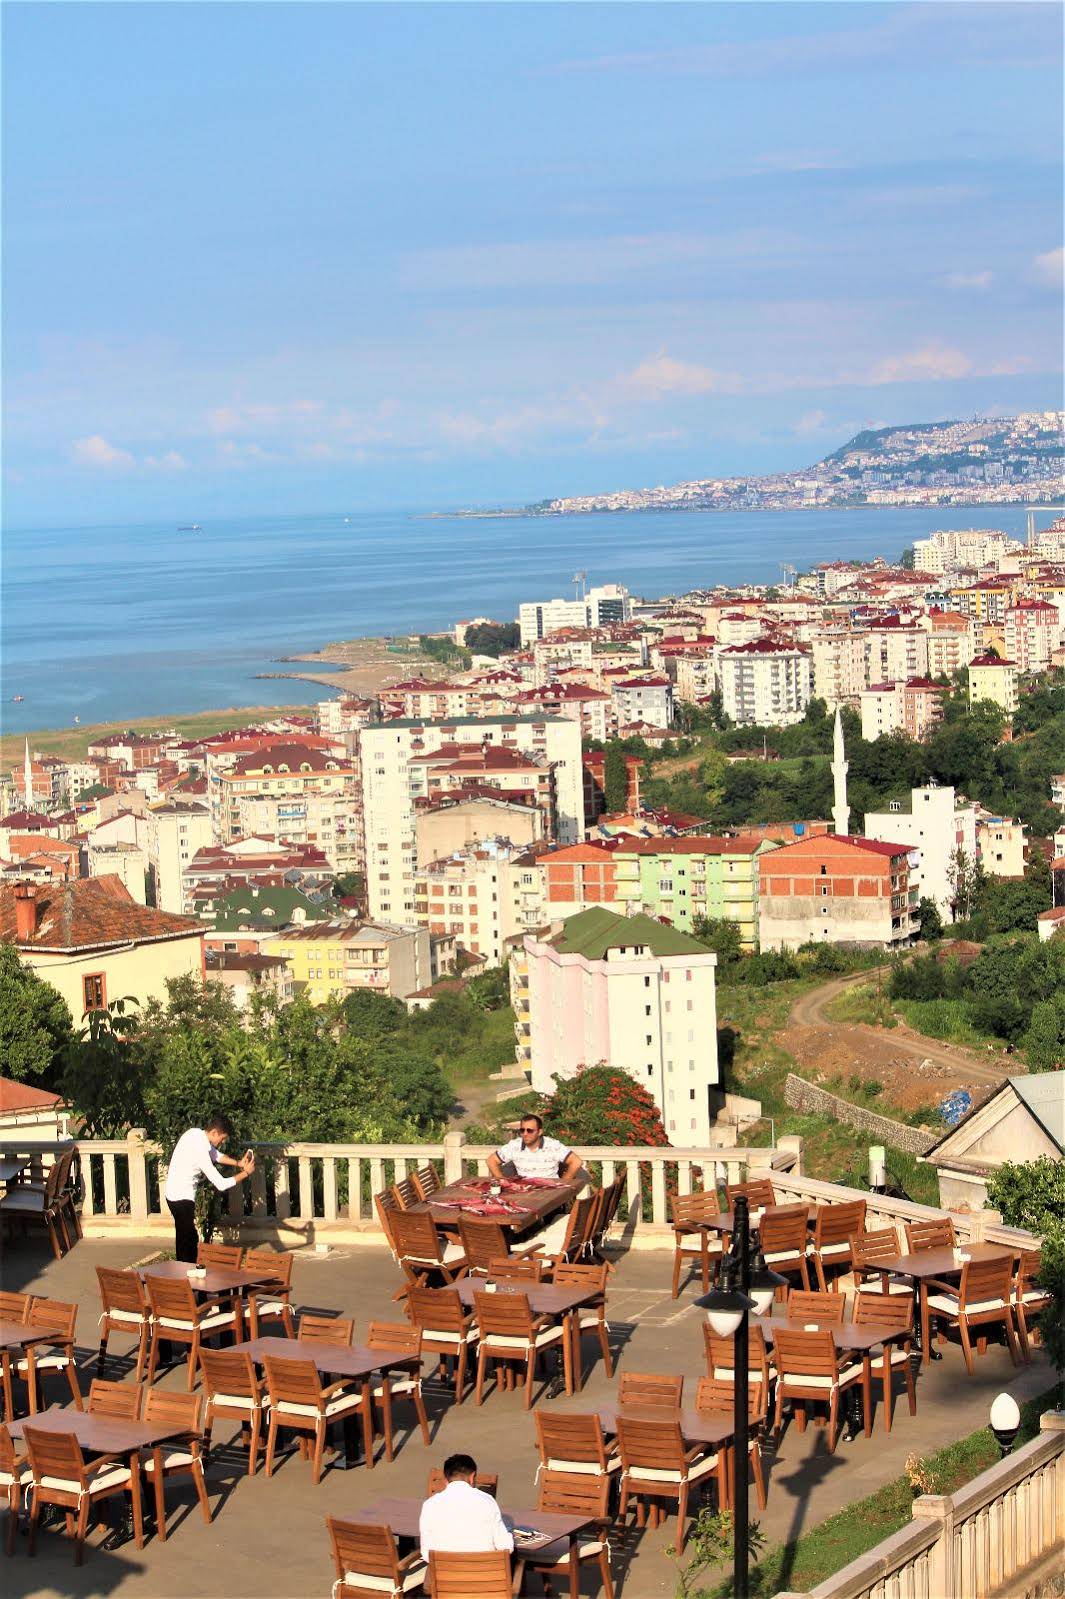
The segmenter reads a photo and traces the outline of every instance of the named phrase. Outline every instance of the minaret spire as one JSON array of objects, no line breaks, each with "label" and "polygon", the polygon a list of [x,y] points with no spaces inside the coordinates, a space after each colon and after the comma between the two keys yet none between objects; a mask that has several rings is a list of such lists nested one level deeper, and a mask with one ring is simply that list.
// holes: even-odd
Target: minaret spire
[{"label": "minaret spire", "polygon": [[32,765],[28,742],[28,737],[25,741],[24,760],[24,778],[25,808],[28,812],[33,810],[32,795]]},{"label": "minaret spire", "polygon": [[846,782],[848,766],[845,756],[844,738],[839,707],[837,706],[835,714],[833,741],[833,757],[831,765],[833,780],[833,826],[835,834],[844,837],[848,836],[850,811],[847,799],[847,787]]}]

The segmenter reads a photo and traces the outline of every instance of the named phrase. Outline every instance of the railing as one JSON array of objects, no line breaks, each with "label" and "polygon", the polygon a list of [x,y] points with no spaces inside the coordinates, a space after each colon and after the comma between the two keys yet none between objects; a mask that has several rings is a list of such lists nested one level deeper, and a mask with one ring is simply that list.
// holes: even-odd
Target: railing
[{"label": "railing", "polygon": [[806,1594],[780,1593],[776,1599],[984,1599],[1011,1584],[1022,1585],[1026,1576],[1059,1575],[1065,1534],[1065,1412],[1049,1412],[1040,1418],[1040,1435],[950,1496],[923,1496],[913,1502],[913,1521]]}]

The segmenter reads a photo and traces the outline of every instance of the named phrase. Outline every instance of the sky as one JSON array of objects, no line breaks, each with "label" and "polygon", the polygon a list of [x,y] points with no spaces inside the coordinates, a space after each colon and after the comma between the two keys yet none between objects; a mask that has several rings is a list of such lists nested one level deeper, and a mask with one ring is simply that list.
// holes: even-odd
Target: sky
[{"label": "sky", "polygon": [[1053,407],[1062,404],[1061,9],[1053,4],[37,4],[14,1],[4,15],[4,516],[8,526],[258,513],[501,504],[714,475],[796,468],[818,459],[862,427]]}]

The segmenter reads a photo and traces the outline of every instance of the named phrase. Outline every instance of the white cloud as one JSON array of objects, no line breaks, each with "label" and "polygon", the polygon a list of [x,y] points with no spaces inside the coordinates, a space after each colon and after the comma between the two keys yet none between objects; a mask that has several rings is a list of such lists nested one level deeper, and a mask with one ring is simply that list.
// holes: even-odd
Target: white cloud
[{"label": "white cloud", "polygon": [[112,445],[102,436],[98,434],[74,440],[71,447],[71,456],[76,464],[97,469],[125,471],[135,466],[134,456],[130,452]]},{"label": "white cloud", "polygon": [[792,431],[799,436],[806,436],[824,431],[828,420],[827,413],[819,408],[806,413],[795,422]]},{"label": "white cloud", "polygon": [[617,378],[617,387],[620,391],[642,399],[657,400],[667,395],[695,396],[724,391],[732,392],[740,385],[736,375],[724,374],[706,366],[680,361],[662,351],[642,361],[635,369]]},{"label": "white cloud", "polygon": [[1032,263],[1032,275],[1037,282],[1052,289],[1060,291],[1065,273],[1065,248],[1059,247],[1036,255]]},{"label": "white cloud", "polygon": [[873,385],[878,385],[902,382],[955,380],[971,375],[973,369],[972,361],[960,351],[935,341],[926,344],[901,355],[887,358],[878,363],[867,375],[864,381]]},{"label": "white cloud", "polygon": [[994,274],[990,269],[972,272],[956,272],[948,274],[945,279],[946,284],[952,288],[964,290],[983,290],[989,288],[994,280]]},{"label": "white cloud", "polygon": [[146,456],[143,463],[146,468],[157,471],[170,472],[183,471],[188,469],[188,462],[179,452],[171,450],[160,456]]}]

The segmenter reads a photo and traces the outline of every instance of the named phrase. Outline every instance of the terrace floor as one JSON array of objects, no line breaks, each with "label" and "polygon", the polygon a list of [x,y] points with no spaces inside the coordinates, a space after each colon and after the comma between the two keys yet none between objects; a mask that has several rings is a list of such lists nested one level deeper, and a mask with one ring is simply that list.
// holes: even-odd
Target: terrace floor
[{"label": "terrace floor", "polygon": [[[77,1569],[63,1530],[41,1532],[32,1563],[20,1536],[14,1561],[0,1560],[0,1574],[7,1592],[42,1599],[78,1599],[115,1594],[124,1599],[265,1599],[328,1595],[334,1576],[323,1517],[354,1511],[382,1494],[422,1495],[429,1467],[457,1449],[472,1453],[483,1470],[498,1472],[501,1503],[535,1504],[536,1430],[519,1392],[489,1393],[479,1411],[471,1397],[459,1408],[432,1379],[425,1384],[433,1438],[429,1450],[406,1426],[412,1407],[397,1406],[397,1455],[392,1465],[327,1470],[318,1489],[312,1487],[309,1466],[294,1455],[283,1458],[272,1479],[245,1477],[246,1453],[230,1447],[226,1422],[216,1427],[207,1484],[215,1519],[205,1526],[188,1479],[168,1485],[169,1537],[164,1546],[150,1536],[142,1552],[99,1529],[90,1539],[83,1568]],[[786,1429],[777,1455],[768,1454],[769,1502],[760,1520],[769,1547],[793,1537],[901,1474],[908,1454],[927,1454],[986,1423],[991,1400],[1002,1388],[1029,1399],[1050,1387],[1049,1367],[1039,1352],[1032,1367],[1014,1369],[1005,1348],[991,1345],[969,1379],[957,1344],[918,1376],[918,1415],[910,1418],[904,1396],[897,1402],[890,1436],[877,1413],[872,1438],[841,1442],[829,1457],[822,1428]],[[702,1339],[694,1285],[676,1303],[668,1296],[672,1254],[666,1250],[625,1255],[611,1279],[608,1308],[618,1369],[684,1373],[692,1387],[703,1370]],[[129,1239],[83,1241],[60,1262],[23,1243],[6,1253],[2,1286],[78,1302],[81,1379],[85,1393],[94,1370],[99,1303],[94,1266],[127,1266],[153,1253],[158,1241]],[[371,1319],[403,1319],[391,1297],[398,1275],[385,1249],[362,1246],[298,1254],[292,1280],[296,1306],[335,1309],[355,1318],[357,1341]],[[647,1599],[676,1592],[676,1567],[669,1555],[677,1529],[672,1515],[660,1529],[614,1535],[614,1584],[621,1599]],[[536,1401],[579,1412],[607,1400],[612,1388],[597,1360],[579,1395]],[[161,1379],[165,1386],[184,1388],[184,1362]],[[594,1563],[585,1571],[583,1594],[600,1592]],[[50,1379],[48,1397],[63,1404],[66,1385]],[[109,1359],[107,1376],[122,1375],[126,1361]],[[124,1340],[112,1337],[111,1354],[124,1355]],[[536,1595],[539,1582],[531,1576],[527,1592]],[[759,1517],[752,1487],[752,1517]]]}]

